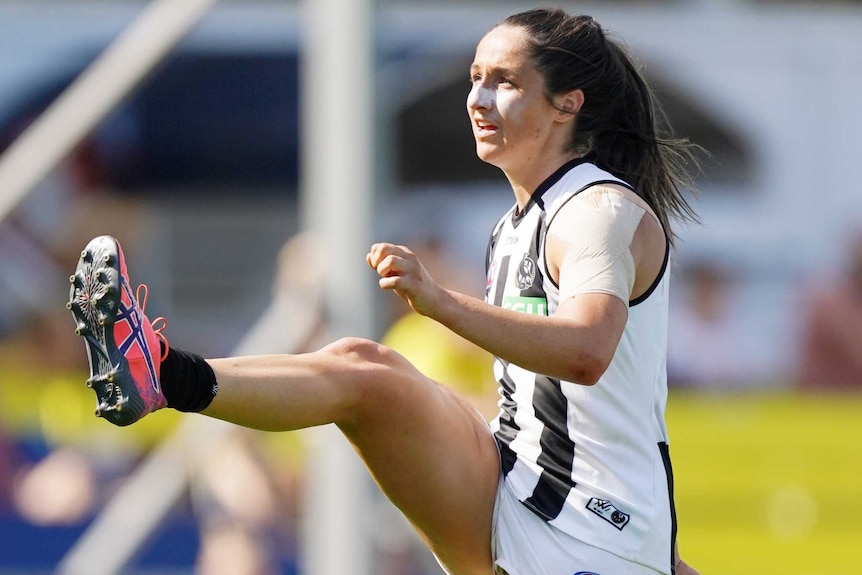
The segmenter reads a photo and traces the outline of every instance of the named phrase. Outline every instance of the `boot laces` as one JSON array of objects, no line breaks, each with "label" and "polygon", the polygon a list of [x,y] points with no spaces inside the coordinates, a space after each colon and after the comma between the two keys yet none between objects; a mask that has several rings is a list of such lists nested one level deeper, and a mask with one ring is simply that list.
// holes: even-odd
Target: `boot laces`
[{"label": "boot laces", "polygon": [[[168,340],[163,331],[168,325],[167,318],[160,316],[154,319],[150,322],[154,332],[164,344],[159,361],[164,361],[168,353],[169,345]],[[145,311],[148,299],[148,288],[147,284],[142,283],[138,285],[136,292],[136,298],[142,314],[146,315]]]}]

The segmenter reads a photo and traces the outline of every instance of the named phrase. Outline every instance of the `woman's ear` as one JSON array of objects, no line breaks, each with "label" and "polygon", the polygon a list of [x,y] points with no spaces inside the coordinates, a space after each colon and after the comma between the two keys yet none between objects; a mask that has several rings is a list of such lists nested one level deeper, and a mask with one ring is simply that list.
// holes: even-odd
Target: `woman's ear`
[{"label": "woman's ear", "polygon": [[566,122],[572,119],[577,115],[584,103],[584,95],[582,89],[577,89],[555,96],[554,99],[555,108],[559,111],[559,121]]}]

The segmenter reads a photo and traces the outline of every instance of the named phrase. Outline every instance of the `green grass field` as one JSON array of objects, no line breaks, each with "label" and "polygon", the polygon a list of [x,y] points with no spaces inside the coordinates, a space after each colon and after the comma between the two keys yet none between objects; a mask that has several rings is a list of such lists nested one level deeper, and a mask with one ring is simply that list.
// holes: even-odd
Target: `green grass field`
[{"label": "green grass field", "polygon": [[680,528],[679,541],[683,556],[704,575],[793,575],[846,575],[862,573],[862,395],[739,394],[712,396],[675,392],[671,396],[668,407],[668,420],[676,483],[676,497]]}]

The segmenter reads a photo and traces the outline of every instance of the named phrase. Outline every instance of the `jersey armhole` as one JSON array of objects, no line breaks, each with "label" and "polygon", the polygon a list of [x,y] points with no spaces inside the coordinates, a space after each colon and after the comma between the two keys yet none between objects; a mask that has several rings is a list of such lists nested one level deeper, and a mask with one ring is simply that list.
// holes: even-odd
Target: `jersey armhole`
[{"label": "jersey armhole", "polygon": [[667,269],[669,261],[670,247],[670,243],[665,232],[665,253],[662,265],[654,281],[646,291],[635,299],[629,301],[629,306],[630,308],[639,304],[646,300],[657,288],[663,279]]}]

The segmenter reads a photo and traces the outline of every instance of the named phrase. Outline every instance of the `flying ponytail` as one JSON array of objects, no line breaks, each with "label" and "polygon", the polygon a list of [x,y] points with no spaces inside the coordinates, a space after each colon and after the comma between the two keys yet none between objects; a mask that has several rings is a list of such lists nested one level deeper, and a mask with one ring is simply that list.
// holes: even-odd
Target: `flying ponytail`
[{"label": "flying ponytail", "polygon": [[683,194],[685,190],[694,191],[692,172],[699,168],[695,154],[701,149],[687,140],[675,137],[654,94],[635,65],[633,60],[619,44],[607,37],[600,25],[590,16],[571,16],[559,9],[538,9],[515,14],[500,24],[521,27],[526,31],[533,61],[546,80],[548,97],[578,89],[584,92],[584,103],[575,120],[571,148],[603,169],[625,181],[654,209],[670,240],[674,237],[670,219],[697,221],[697,216]]}]

